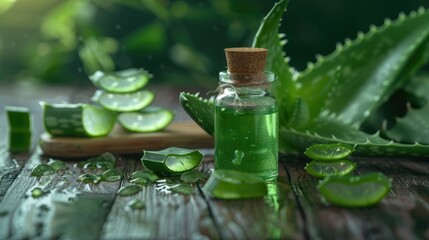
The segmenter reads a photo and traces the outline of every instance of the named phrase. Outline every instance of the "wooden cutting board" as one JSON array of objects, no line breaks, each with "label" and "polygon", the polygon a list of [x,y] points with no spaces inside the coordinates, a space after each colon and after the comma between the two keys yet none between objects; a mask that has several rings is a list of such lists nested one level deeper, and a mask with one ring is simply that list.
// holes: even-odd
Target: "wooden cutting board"
[{"label": "wooden cutting board", "polygon": [[130,133],[125,131],[120,126],[116,126],[108,136],[99,138],[86,138],[64,137],[52,137],[47,133],[43,133],[40,138],[40,145],[45,155],[56,157],[67,158],[85,157],[94,156],[107,152],[122,154],[136,154],[143,153],[143,150],[158,150],[170,147],[197,148],[213,148],[213,138],[203,130],[195,122],[179,122],[170,124],[167,128],[162,131],[153,133]]}]

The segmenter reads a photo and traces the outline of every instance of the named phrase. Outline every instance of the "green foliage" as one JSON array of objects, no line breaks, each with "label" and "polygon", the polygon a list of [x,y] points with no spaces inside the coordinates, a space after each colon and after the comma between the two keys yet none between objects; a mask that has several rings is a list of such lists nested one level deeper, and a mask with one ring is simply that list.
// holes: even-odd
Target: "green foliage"
[{"label": "green foliage", "polygon": [[[221,49],[233,46],[249,46],[264,14],[270,9],[276,0],[267,1],[253,0],[219,0],[197,1],[171,0],[166,1],[144,0],[15,0],[1,0],[0,8],[0,83],[30,78],[51,83],[86,83],[86,76],[97,70],[117,71],[130,68],[145,68],[154,75],[154,81],[182,85],[190,84],[210,89],[215,88],[219,71],[225,68],[226,63]],[[423,0],[407,1],[396,0],[362,1],[334,0],[322,1],[301,0],[291,1],[287,15],[288,24],[282,26],[280,30],[288,36],[287,52],[291,58],[290,65],[300,70],[305,67],[305,63],[317,53],[325,54],[332,51],[336,41],[353,36],[358,30],[363,29],[371,23],[379,25],[385,16],[391,18],[400,11],[408,11],[420,5],[429,6],[428,2]],[[305,110],[303,101],[298,104]]]},{"label": "green foliage", "polygon": [[270,2],[261,2],[257,0],[241,1],[212,0],[199,2],[176,0],[168,1],[138,0],[41,0],[37,1],[29,0],[10,1],[6,0],[0,2],[0,83],[16,79],[32,79],[54,83],[86,83],[86,76],[98,70],[105,71],[116,71],[132,68],[143,68],[154,74],[154,81],[171,83],[183,85],[196,83],[200,86],[211,88],[216,85],[217,72],[225,66],[223,53],[216,50],[233,45],[248,45],[263,13],[271,6]]}]

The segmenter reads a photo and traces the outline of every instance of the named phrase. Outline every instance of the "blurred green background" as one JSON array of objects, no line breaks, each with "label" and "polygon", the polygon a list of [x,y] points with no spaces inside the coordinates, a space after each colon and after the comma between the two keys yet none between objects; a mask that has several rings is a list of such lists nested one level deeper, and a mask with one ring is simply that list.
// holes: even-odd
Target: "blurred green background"
[{"label": "blurred green background", "polygon": [[[131,68],[144,68],[154,76],[152,81],[177,85],[193,85],[209,89],[216,87],[218,72],[226,67],[223,49],[227,47],[250,46],[261,21],[276,1],[268,0],[125,0],[0,0],[0,84],[21,81],[28,81],[53,84],[76,84],[89,83],[87,76],[98,70],[110,71]],[[280,30],[287,35],[288,43],[284,48],[291,59],[291,65],[299,70],[304,69],[308,61],[314,61],[316,54],[326,55],[334,50],[337,42],[342,42],[347,37],[354,39],[358,31],[366,32],[371,24],[378,25],[382,24],[385,18],[395,19],[400,12],[407,13],[421,6],[429,7],[429,0],[369,0],[361,1],[339,0],[291,0]]]}]

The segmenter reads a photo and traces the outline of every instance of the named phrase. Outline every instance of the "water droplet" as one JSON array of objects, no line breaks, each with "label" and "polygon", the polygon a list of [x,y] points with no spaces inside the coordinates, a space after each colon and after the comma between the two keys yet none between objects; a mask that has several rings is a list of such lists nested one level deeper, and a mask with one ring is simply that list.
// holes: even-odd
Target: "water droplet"
[{"label": "water droplet", "polygon": [[140,200],[136,199],[133,200],[128,203],[128,205],[129,207],[136,210],[141,210],[146,208],[146,206],[144,202]]},{"label": "water droplet", "polygon": [[239,165],[240,165],[242,160],[244,156],[244,152],[240,150],[235,150],[234,153],[234,159],[232,161],[233,164],[238,166]]},{"label": "water droplet", "polygon": [[40,198],[44,193],[44,191],[39,187],[35,187],[35,188],[31,190],[31,196],[34,198]]},{"label": "water droplet", "polygon": [[48,163],[48,165],[49,165],[55,170],[53,171],[58,171],[67,169],[68,168],[66,164],[62,161],[58,160],[50,159]]},{"label": "water droplet", "polygon": [[122,187],[118,190],[118,195],[123,196],[129,196],[134,195],[141,191],[141,187],[137,185],[130,185]]},{"label": "water droplet", "polygon": [[92,174],[82,174],[84,175],[80,175],[77,179],[79,181],[85,183],[92,183],[96,184],[100,182],[103,179],[100,176]]},{"label": "water droplet", "polygon": [[209,173],[197,171],[190,171],[192,172],[187,172],[181,175],[180,180],[186,183],[195,183],[200,180],[202,180],[204,181],[208,179],[210,175]]},{"label": "water droplet", "polygon": [[114,169],[110,169],[106,171],[102,174],[102,176],[103,180],[109,182],[113,182],[118,181],[122,179],[122,175],[118,170]]},{"label": "water droplet", "polygon": [[158,180],[159,178],[159,176],[153,172],[151,171],[146,170],[144,171],[136,171],[131,174],[131,179],[140,178],[147,178],[150,182],[154,182]]},{"label": "water droplet", "polygon": [[45,175],[49,175],[54,173],[54,169],[49,165],[45,163],[40,163],[42,164],[38,164],[32,169],[31,176],[40,177]]},{"label": "water droplet", "polygon": [[178,184],[178,185],[171,188],[170,189],[172,192],[179,193],[187,195],[193,194],[194,192],[194,188],[189,184]]},{"label": "water droplet", "polygon": [[146,185],[145,186],[149,184],[150,182],[148,178],[144,177],[136,177],[138,178],[134,178],[130,180],[130,183],[142,185]]}]

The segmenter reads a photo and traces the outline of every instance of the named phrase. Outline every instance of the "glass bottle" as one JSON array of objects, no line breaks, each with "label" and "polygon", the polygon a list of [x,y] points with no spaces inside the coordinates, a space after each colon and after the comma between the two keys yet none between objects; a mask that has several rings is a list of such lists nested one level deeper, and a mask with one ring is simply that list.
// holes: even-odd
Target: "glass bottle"
[{"label": "glass bottle", "polygon": [[275,79],[275,75],[271,72],[243,73],[232,73],[229,71],[224,71],[219,74],[220,81],[219,92],[215,100],[215,129],[214,133],[215,145],[215,169],[230,169],[255,174],[267,180],[271,180],[276,178],[278,174],[278,110],[275,98],[271,95],[269,91],[271,84]]}]

